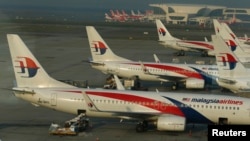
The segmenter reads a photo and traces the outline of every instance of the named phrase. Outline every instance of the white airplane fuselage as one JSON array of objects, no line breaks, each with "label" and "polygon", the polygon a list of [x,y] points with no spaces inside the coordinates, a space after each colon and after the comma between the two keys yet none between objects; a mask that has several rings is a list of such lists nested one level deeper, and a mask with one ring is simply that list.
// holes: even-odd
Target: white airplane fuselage
[{"label": "white airplane fuselage", "polygon": [[[104,117],[113,118],[136,119],[136,115],[148,115],[149,120],[156,120],[160,117],[164,117],[170,115],[185,118],[187,123],[218,123],[220,118],[225,118],[228,124],[250,124],[250,101],[240,97],[232,97],[225,95],[218,96],[218,95],[185,94],[179,93],[174,94],[162,93],[152,94],[156,92],[149,92],[139,91],[135,93],[131,93],[125,90],[121,91],[98,89],[80,89],[52,88],[46,89],[35,88],[32,90],[35,94],[16,92],[16,96],[32,103],[38,105],[64,112],[72,114],[77,114],[79,109],[86,111],[86,115],[92,117]],[[89,110],[88,103],[82,94],[87,94],[93,103],[100,111],[95,111]]]},{"label": "white airplane fuselage", "polygon": [[166,41],[160,41],[160,44],[164,45],[164,46],[178,50],[188,51],[195,52],[203,52],[201,51],[205,52],[206,51],[209,56],[214,56],[213,46],[212,43],[200,41],[190,41],[186,40],[188,41],[182,40],[168,40]]},{"label": "white airplane fuselage", "polygon": [[190,48],[188,48],[184,46],[181,46],[177,43],[179,42],[174,40],[171,40],[167,41],[160,41],[160,44],[168,48],[172,48],[178,50],[189,51],[198,52],[198,50]]},{"label": "white airplane fuselage", "polygon": [[182,64],[160,63],[153,63],[143,62],[143,64],[146,68],[147,73],[145,71],[139,62],[127,62],[109,61],[105,61],[102,65],[98,64],[92,64],[92,67],[101,71],[106,74],[114,74],[121,77],[126,78],[132,78],[136,76],[138,76],[140,80],[151,81],[159,81],[163,82],[181,80],[185,81],[186,80],[196,83],[193,85],[195,85],[200,82],[211,83],[213,83],[217,81],[215,80],[218,75],[218,70],[216,65],[201,65],[192,64],[190,65],[186,64]]},{"label": "white airplane fuselage", "polygon": [[[140,122],[136,126],[136,131],[141,132],[146,130],[147,121],[156,123],[157,130],[164,131],[184,131],[186,123],[203,123],[208,124],[212,123],[235,124],[250,124],[250,99],[241,97],[222,95],[201,94],[172,93],[145,91],[118,90],[79,88],[69,84],[67,84],[50,77],[42,66],[30,51],[20,37],[16,34],[7,34],[7,37],[12,60],[12,64],[16,80],[16,86],[12,89],[16,96],[29,102],[36,106],[42,106],[56,110],[72,114],[77,114],[84,113],[90,117],[94,117],[128,119],[134,119]],[[141,69],[141,72],[148,73],[151,75],[155,75],[157,71],[162,71],[163,74],[170,70],[170,73],[183,75],[189,75],[189,71],[195,73],[190,73],[195,78],[208,77],[206,72],[202,70],[211,70],[205,67],[200,70],[193,67],[187,67],[190,69],[179,68],[176,66],[165,66],[160,64],[138,63],[127,61],[117,65],[123,69]],[[91,62],[99,66],[99,67],[108,65],[107,69],[112,72],[117,71],[115,67],[110,67],[110,64],[105,64],[99,61]],[[106,45],[101,42],[97,42],[101,49],[101,54],[105,54],[107,49],[105,47]],[[201,83],[202,79],[195,79],[195,82]],[[121,57],[113,56],[112,59],[121,59]],[[196,73],[192,69],[201,73]],[[142,70],[143,67],[147,70]],[[123,67],[128,66],[132,68]]]}]

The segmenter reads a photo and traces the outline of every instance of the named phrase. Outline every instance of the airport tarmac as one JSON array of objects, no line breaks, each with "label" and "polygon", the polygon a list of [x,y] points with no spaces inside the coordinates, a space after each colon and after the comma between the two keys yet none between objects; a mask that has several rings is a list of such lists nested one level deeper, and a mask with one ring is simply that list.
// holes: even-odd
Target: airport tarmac
[{"label": "airport tarmac", "polygon": [[[24,31],[22,27],[17,25],[6,25],[0,27],[0,64],[1,68],[0,75],[0,113],[0,141],[45,141],[77,140],[95,141],[93,140],[108,141],[114,140],[127,141],[141,140],[148,141],[152,140],[165,141],[207,141],[206,135],[207,129],[207,125],[188,125],[186,131],[182,132],[161,132],[154,130],[150,130],[144,133],[136,133],[135,128],[136,123],[125,121],[120,123],[119,119],[90,118],[92,125],[91,129],[76,136],[55,136],[47,134],[49,127],[52,122],[61,123],[74,117],[74,115],[64,113],[41,107],[36,107],[14,96],[9,89],[13,86],[14,75],[7,43],[6,33],[18,33],[20,36],[48,73],[54,78],[61,80],[76,80],[87,81],[89,87],[103,87],[107,75],[91,68],[87,61],[90,56],[89,44],[86,35],[85,26],[77,27],[82,30],[77,32],[77,34],[72,33],[68,34],[66,32],[58,33],[46,32],[46,28],[39,30],[45,30],[43,33],[31,31]],[[178,57],[174,55],[175,50],[167,49],[157,43],[156,39],[156,34],[149,28],[149,33],[145,35],[144,30],[140,30],[134,37],[132,32],[138,30],[130,26],[130,30],[126,30],[121,27],[118,28],[109,26],[111,27],[102,27],[96,28],[107,43],[117,55],[133,60],[150,61],[154,61],[153,53],[157,54],[160,59],[164,62],[168,62],[177,61],[181,63],[193,63],[202,60],[208,63],[213,62],[214,57],[202,57],[198,52],[190,55]],[[162,91],[170,91],[159,82],[142,82],[142,84],[150,88],[150,90],[158,89]],[[187,90],[183,89],[176,92],[182,92],[195,93],[199,92],[206,93],[221,93],[219,89],[213,90]],[[137,38],[141,35],[142,38]]]}]

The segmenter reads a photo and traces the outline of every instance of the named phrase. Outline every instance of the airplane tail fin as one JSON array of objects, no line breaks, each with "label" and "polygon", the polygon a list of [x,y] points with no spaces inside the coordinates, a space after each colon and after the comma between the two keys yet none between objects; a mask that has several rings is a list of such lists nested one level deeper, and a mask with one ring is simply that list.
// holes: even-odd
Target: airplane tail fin
[{"label": "airplane tail fin", "polygon": [[223,23],[221,23],[222,27],[229,33],[230,37],[230,38],[234,39],[237,44],[240,44],[240,42],[238,38],[228,25],[229,24]]},{"label": "airplane tail fin", "polygon": [[162,20],[156,19],[156,24],[158,36],[159,37],[159,41],[174,40],[176,40],[176,38],[172,36],[164,25],[161,21]]},{"label": "airplane tail fin", "polygon": [[228,46],[232,47],[230,49],[233,51],[235,51],[236,47],[235,36],[231,30],[229,27],[228,29],[228,25],[224,23],[220,23],[218,20],[214,19],[213,18],[214,28],[216,35],[221,36],[224,41],[228,43]]},{"label": "airplane tail fin", "polygon": [[106,12],[105,14],[105,18],[107,19],[111,19],[111,18]]},{"label": "airplane tail fin", "polygon": [[110,10],[111,16],[113,16],[114,18],[115,14],[113,10],[112,10]]},{"label": "airplane tail fin", "polygon": [[213,23],[215,34],[215,35],[219,35],[220,30],[221,26],[221,24],[217,19],[213,19]]},{"label": "airplane tail fin", "polygon": [[13,67],[15,75],[17,87],[68,87],[74,87],[72,86],[67,84],[56,80],[50,77],[27,47],[20,37],[18,35],[14,34],[7,34],[7,38],[9,46],[12,62]]},{"label": "airplane tail fin", "polygon": [[132,16],[136,15],[132,9],[131,11],[131,15],[134,15]]},{"label": "airplane tail fin", "polygon": [[112,61],[129,61],[129,60],[118,56],[112,52],[112,51],[106,43],[93,26],[86,26],[87,33],[88,37],[89,43],[90,48],[93,61],[95,62]]},{"label": "airplane tail fin", "polygon": [[221,36],[231,50],[242,62],[246,62],[247,61],[249,57],[249,53],[245,52],[244,49],[240,46],[242,45],[237,37],[234,33],[226,23],[220,23],[215,19],[213,20],[214,24],[214,28],[216,35],[217,35]]},{"label": "airplane tail fin", "polygon": [[232,18],[230,22],[230,24],[236,23],[237,21],[236,14],[234,13]]},{"label": "airplane tail fin", "polygon": [[212,41],[214,45],[216,60],[216,61],[218,68],[220,77],[225,78],[230,78],[243,77],[247,75],[248,75],[247,70],[244,66],[234,54],[228,47],[224,40],[223,40],[221,36],[217,35],[212,35]]}]

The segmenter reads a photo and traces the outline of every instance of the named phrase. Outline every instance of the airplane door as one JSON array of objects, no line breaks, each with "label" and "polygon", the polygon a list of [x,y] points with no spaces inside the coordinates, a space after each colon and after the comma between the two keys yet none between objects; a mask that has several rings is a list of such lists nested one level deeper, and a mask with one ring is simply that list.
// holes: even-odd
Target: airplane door
[{"label": "airplane door", "polygon": [[57,104],[57,94],[56,93],[52,93],[51,96],[51,106],[56,106]]}]

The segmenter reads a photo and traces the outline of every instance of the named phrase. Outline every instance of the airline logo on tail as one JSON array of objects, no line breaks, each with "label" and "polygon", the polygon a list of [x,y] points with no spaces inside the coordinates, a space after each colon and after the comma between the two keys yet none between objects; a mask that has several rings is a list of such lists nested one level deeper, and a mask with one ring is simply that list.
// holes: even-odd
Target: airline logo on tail
[{"label": "airline logo on tail", "polygon": [[95,48],[95,52],[101,53],[99,54],[101,55],[105,54],[105,53],[107,49],[106,45],[102,42],[100,41],[93,41],[93,43],[91,43],[95,46],[92,48]]},{"label": "airline logo on tail", "polygon": [[235,42],[231,40],[230,40],[226,42],[227,44],[231,49],[231,51],[235,52],[234,51],[236,50],[237,46]]},{"label": "airline logo on tail", "polygon": [[15,61],[19,63],[19,66],[14,66],[21,69],[21,71],[17,73],[21,73],[24,75],[21,77],[26,77],[30,78],[35,76],[36,75],[39,68],[32,59],[31,59],[27,57],[17,57],[18,60]]},{"label": "airline logo on tail", "polygon": [[[220,62],[224,63],[223,64],[223,66],[227,66],[228,63],[229,67],[229,70],[233,70],[236,66],[237,61],[231,54],[225,53],[220,53],[225,55],[221,56],[217,56],[220,57],[221,57],[221,61],[217,61]],[[226,68],[225,70],[227,70]]]},{"label": "airline logo on tail", "polygon": [[166,31],[162,28],[158,28],[160,29],[158,31],[160,35],[165,36],[166,35]]}]

